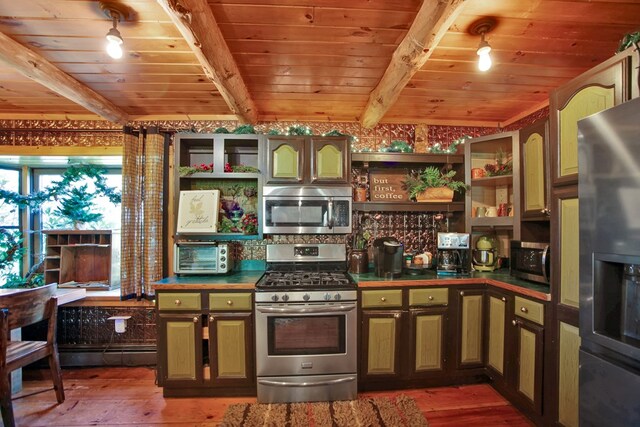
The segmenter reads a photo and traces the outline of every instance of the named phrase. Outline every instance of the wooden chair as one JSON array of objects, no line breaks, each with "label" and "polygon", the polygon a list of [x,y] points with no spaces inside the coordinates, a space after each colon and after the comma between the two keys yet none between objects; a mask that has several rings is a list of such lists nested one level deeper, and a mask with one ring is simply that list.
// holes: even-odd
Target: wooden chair
[{"label": "wooden chair", "polygon": [[[15,426],[12,404],[11,393],[10,375],[13,370],[20,368],[40,359],[47,358],[51,372],[55,392],[58,403],[62,403],[65,400],[57,347],[56,336],[57,302],[53,295],[56,288],[55,284],[38,288],[26,290],[0,296],[0,400],[2,416],[5,427]],[[43,320],[48,320],[47,341],[10,341],[10,330],[20,328]]]}]

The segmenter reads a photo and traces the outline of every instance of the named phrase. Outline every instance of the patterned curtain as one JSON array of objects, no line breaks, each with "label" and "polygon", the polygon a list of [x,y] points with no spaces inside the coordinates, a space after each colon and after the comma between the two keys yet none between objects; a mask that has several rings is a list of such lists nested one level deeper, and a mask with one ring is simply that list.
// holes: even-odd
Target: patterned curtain
[{"label": "patterned curtain", "polygon": [[165,138],[155,129],[137,132],[130,128],[125,128],[122,176],[122,236],[121,259],[121,299],[142,298],[152,294],[151,284],[163,277],[163,182]]}]

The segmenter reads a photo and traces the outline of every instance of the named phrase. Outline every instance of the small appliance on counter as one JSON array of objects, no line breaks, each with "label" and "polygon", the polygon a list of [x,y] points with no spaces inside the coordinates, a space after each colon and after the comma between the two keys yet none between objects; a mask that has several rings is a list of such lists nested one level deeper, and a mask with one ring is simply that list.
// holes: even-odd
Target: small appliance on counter
[{"label": "small appliance on counter", "polygon": [[182,242],[177,242],[174,247],[174,273],[178,275],[202,275],[223,274],[231,272],[233,265],[233,259],[228,243],[216,242],[194,241],[184,241]]},{"label": "small appliance on counter", "polygon": [[510,274],[515,277],[545,284],[550,284],[550,247],[548,243],[528,242],[513,240],[510,243]]},{"label": "small appliance on counter", "polygon": [[438,233],[437,238],[437,256],[436,271],[438,275],[469,275],[471,267],[470,245],[469,247],[470,237],[468,233]]},{"label": "small appliance on counter", "polygon": [[391,279],[396,278],[401,276],[403,267],[403,259],[404,245],[396,239],[392,237],[383,237],[374,240],[373,244],[375,271],[377,276]]},{"label": "small appliance on counter", "polygon": [[486,272],[492,272],[498,268],[498,261],[497,242],[494,236],[483,235],[479,237],[476,243],[476,247],[472,252],[473,269],[477,271]]}]

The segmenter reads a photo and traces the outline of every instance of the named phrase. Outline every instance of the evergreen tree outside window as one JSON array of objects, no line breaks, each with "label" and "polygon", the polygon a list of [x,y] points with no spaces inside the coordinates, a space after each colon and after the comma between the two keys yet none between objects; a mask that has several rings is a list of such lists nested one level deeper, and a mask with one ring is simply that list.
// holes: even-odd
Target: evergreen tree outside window
[{"label": "evergreen tree outside window", "polygon": [[[20,216],[19,209],[13,204],[0,199],[0,286],[4,286],[9,276],[14,275],[16,276],[21,274],[22,260],[21,251],[21,247],[14,246],[20,242]],[[18,192],[20,188],[20,170],[0,168],[0,189],[14,192]]]}]

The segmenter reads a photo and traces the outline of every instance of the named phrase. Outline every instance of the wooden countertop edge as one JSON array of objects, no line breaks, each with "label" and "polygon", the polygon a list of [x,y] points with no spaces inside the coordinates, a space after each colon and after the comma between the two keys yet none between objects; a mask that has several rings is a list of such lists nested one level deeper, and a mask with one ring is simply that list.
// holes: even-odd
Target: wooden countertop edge
[{"label": "wooden countertop edge", "polygon": [[544,301],[551,301],[551,295],[545,293],[510,284],[493,279],[480,278],[470,278],[468,279],[436,279],[414,280],[373,281],[363,281],[358,283],[358,288],[403,287],[415,287],[453,285],[474,285],[483,284],[493,286],[507,290]]},{"label": "wooden countertop edge", "polygon": [[175,283],[171,284],[155,284],[151,286],[155,290],[255,290],[255,283],[236,283],[214,284],[182,284]]},{"label": "wooden countertop edge", "polygon": [[[507,290],[544,301],[550,301],[551,295],[545,293],[510,284],[493,279],[479,278],[465,278],[461,279],[436,279],[414,280],[372,281],[363,281],[358,283],[358,288],[403,287],[457,285],[474,285],[483,284],[493,286]],[[255,290],[255,283],[249,283],[202,284],[179,284],[155,284],[152,286],[154,290],[179,290],[183,291],[194,290]]]}]

